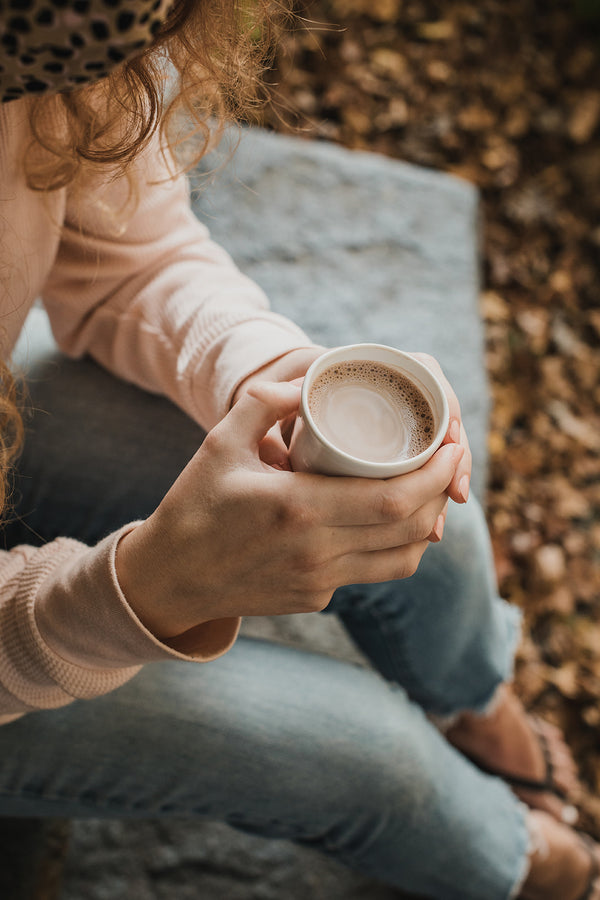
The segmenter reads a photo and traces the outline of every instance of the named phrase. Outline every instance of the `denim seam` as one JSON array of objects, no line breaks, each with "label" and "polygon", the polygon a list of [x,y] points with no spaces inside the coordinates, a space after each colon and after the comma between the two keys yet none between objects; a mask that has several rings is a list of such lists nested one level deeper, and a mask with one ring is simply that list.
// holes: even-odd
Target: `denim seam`
[{"label": "denim seam", "polygon": [[[151,816],[160,814],[162,807],[150,807],[146,806],[134,807],[121,803],[109,802],[97,802],[91,803],[80,798],[67,795],[51,795],[26,789],[15,792],[11,792],[4,790],[0,791],[0,798],[11,800],[23,798],[58,804],[73,803],[91,811],[119,812],[144,812]],[[181,807],[169,802],[168,809],[176,814],[189,815],[194,813],[194,807]]]}]

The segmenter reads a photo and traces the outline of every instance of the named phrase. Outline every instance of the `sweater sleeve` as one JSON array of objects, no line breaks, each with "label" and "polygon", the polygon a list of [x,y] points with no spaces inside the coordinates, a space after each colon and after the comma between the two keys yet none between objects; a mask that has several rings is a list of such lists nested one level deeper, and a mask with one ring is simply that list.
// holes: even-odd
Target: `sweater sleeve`
[{"label": "sweater sleeve", "polygon": [[270,311],[263,291],[238,270],[226,252],[211,240],[207,231],[190,210],[187,178],[168,179],[168,172],[155,145],[137,163],[134,173],[134,213],[129,210],[129,187],[124,178],[108,184],[90,183],[67,202],[66,218],[57,258],[41,295],[58,344],[66,354],[76,357],[88,353],[116,375],[155,393],[166,394],[207,430],[226,414],[235,388],[248,374],[291,350],[312,345],[310,339],[291,321]]},{"label": "sweater sleeve", "polygon": [[208,662],[227,651],[236,638],[240,622],[236,619],[215,620],[198,627],[178,641],[179,649],[160,642],[143,626],[127,603],[118,583],[114,561],[118,540],[134,525],[127,525],[91,548],[71,539],[59,538],[39,548],[20,546],[0,553],[0,725],[31,711],[64,706],[76,698],[87,699],[109,692],[129,679],[147,662],[171,658]]}]

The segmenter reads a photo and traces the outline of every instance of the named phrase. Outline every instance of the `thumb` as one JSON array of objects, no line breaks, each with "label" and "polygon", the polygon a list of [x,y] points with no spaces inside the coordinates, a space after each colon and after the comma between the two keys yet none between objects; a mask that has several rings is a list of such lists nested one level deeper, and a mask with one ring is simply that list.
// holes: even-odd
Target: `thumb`
[{"label": "thumb", "polygon": [[259,445],[259,455],[262,462],[271,467],[277,469],[291,471],[288,448],[282,435],[280,423],[270,429],[265,438],[263,438]]},{"label": "thumb", "polygon": [[300,387],[286,382],[277,383],[266,382],[249,387],[244,395],[234,406],[226,417],[229,432],[237,447],[247,448],[255,453],[260,442],[277,422],[297,412],[299,405],[301,392]]}]

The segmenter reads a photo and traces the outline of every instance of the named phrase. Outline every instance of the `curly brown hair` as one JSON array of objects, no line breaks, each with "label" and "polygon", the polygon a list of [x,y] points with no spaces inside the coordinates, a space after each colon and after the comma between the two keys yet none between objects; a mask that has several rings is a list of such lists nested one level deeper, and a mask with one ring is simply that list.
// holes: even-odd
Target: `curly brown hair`
[{"label": "curly brown hair", "polygon": [[261,75],[269,64],[275,36],[290,12],[283,0],[176,0],[151,46],[96,83],[70,91],[27,99],[33,140],[24,155],[28,186],[37,191],[51,191],[73,183],[91,167],[109,169],[114,177],[127,173],[129,165],[160,128],[163,145],[174,156],[181,143],[194,136],[193,153],[188,155],[187,169],[205,153],[211,131],[232,120],[249,120],[266,95]]},{"label": "curly brown hair", "polygon": [[[91,168],[111,179],[128,174],[134,160],[158,131],[166,154],[175,159],[182,144],[191,149],[182,168],[189,168],[206,152],[211,136],[219,133],[227,122],[252,119],[252,113],[267,98],[261,76],[269,63],[275,37],[290,13],[285,0],[175,0],[152,44],[101,80],[74,90],[26,98],[32,138],[23,155],[27,185],[34,191],[49,192],[68,186],[74,190]],[[11,471],[22,444],[23,427],[19,409],[18,387],[7,364],[0,360],[0,516],[6,512]]]}]

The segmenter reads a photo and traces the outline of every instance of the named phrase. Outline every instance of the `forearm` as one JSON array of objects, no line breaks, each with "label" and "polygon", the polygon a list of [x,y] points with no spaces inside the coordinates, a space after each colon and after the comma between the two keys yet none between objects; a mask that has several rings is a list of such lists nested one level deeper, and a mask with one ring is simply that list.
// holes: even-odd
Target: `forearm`
[{"label": "forearm", "polygon": [[134,214],[121,223],[118,213],[101,215],[101,209],[120,210],[126,201],[128,186],[124,183],[90,185],[85,204],[74,201],[69,205],[58,256],[42,294],[58,344],[70,356],[90,354],[113,373],[152,392],[165,394],[208,430],[225,415],[236,386],[258,368],[292,350],[312,344],[298,326],[269,310],[267,298],[260,287],[240,272],[224,249],[216,244],[190,210],[185,179],[164,182],[166,172],[151,158],[150,169],[137,172],[140,200]]}]

